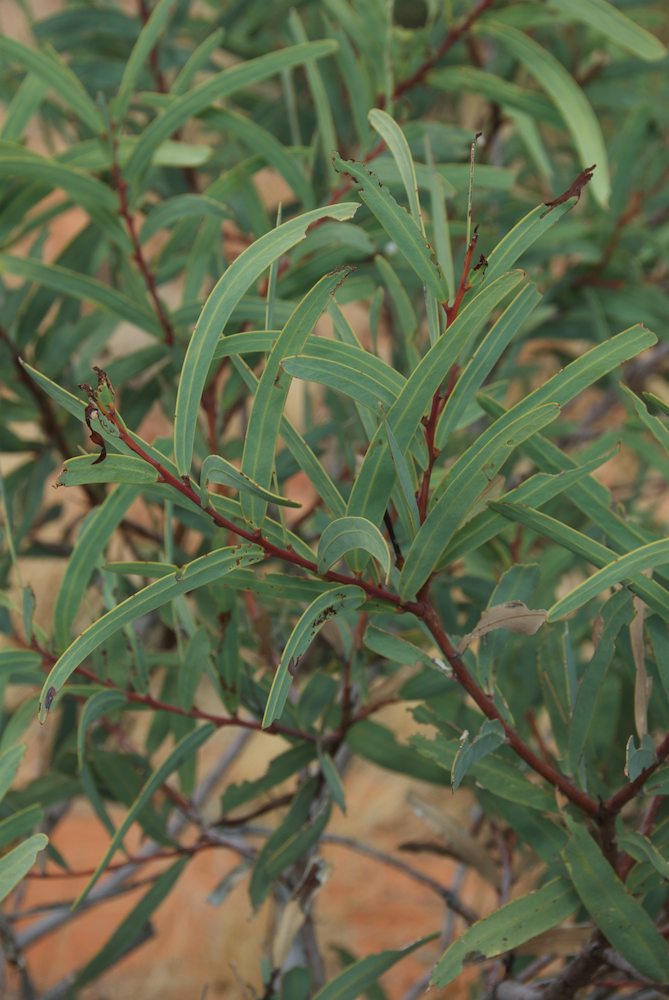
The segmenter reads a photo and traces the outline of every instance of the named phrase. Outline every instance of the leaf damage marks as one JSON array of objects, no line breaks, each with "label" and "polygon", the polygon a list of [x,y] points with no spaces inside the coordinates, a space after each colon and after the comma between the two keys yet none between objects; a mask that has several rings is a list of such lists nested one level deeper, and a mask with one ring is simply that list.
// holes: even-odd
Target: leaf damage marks
[{"label": "leaf damage marks", "polygon": [[575,197],[576,201],[574,204],[578,203],[583,189],[591,181],[596,167],[596,163],[580,172],[569,187],[561,194],[551,201],[543,202],[547,207],[545,212],[540,215],[541,220],[558,206],[567,202],[570,198]]}]

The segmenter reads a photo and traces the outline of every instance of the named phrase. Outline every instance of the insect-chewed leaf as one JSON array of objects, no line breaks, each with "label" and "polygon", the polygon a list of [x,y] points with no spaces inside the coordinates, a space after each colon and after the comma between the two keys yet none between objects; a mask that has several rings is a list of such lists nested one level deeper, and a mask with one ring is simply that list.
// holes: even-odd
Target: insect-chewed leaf
[{"label": "insect-chewed leaf", "polygon": [[382,187],[377,177],[366,166],[350,161],[344,161],[338,155],[335,159],[335,166],[340,172],[350,175],[357,184],[360,197],[375,216],[388,235],[395,243],[409,265],[431,292],[441,301],[447,300],[448,294],[448,287],[435,258],[414,218],[400,205],[386,188]]},{"label": "insect-chewed leaf", "polygon": [[275,260],[304,238],[310,225],[319,219],[329,217],[339,220],[350,219],[358,208],[354,203],[343,203],[308,212],[279,226],[266,234],[245,250],[223,274],[206,301],[187,349],[178,389],[175,418],[175,459],[181,474],[187,474],[190,468],[200,400],[219,337],[235,307],[249,288]]},{"label": "insect-chewed leaf", "polygon": [[382,138],[391,152],[396,163],[406,192],[410,210],[412,216],[421,229],[423,229],[418,194],[418,185],[415,167],[408,142],[397,122],[385,111],[375,108],[370,111],[368,115],[369,122]]},{"label": "insect-chewed leaf", "polygon": [[498,629],[504,629],[514,632],[527,635],[534,635],[546,622],[547,612],[543,610],[530,610],[523,601],[512,600],[485,610],[474,629],[462,638],[458,646],[458,651],[461,655],[475,639],[481,638],[489,633]]},{"label": "insect-chewed leaf", "polygon": [[475,956],[481,961],[501,955],[541,933],[558,925],[578,907],[579,900],[566,879],[555,879],[540,889],[507,904],[471,927],[448,948],[435,967],[432,978],[432,985],[441,987],[449,984],[459,975],[465,964]]},{"label": "insect-chewed leaf", "polygon": [[299,661],[325,622],[348,610],[353,610],[361,605],[365,599],[365,593],[361,588],[351,585],[346,585],[329,591],[317,597],[304,612],[295,626],[286,644],[270,690],[262,722],[263,728],[267,728],[281,715],[287,699],[292,680],[292,675],[296,671]]},{"label": "insect-chewed leaf", "polygon": [[234,570],[257,562],[264,558],[264,551],[256,545],[241,545],[215,550],[195,560],[179,570],[153,582],[144,589],[124,600],[81,633],[56,662],[45,681],[40,698],[40,721],[44,722],[55,695],[83,660],[123,626],[160,607],[177,597],[217,580]]},{"label": "insect-chewed leaf", "polygon": [[225,459],[216,455],[209,455],[203,462],[200,479],[201,487],[201,497],[204,507],[208,502],[207,484],[210,482],[223,484],[239,490],[241,494],[248,493],[259,497],[267,502],[282,506],[299,508],[301,504],[263,488]]},{"label": "insect-chewed leaf", "polygon": [[669,983],[669,948],[648,913],[637,899],[630,894],[585,828],[566,815],[565,820],[571,835],[562,854],[577,894],[597,925],[613,947],[641,973],[658,983]]},{"label": "insect-chewed leaf", "polygon": [[387,581],[390,571],[391,565],[391,555],[386,541],[378,528],[364,517],[348,516],[331,521],[323,531],[318,548],[318,573],[324,574],[347,553],[357,549],[363,549],[379,561]]},{"label": "insect-chewed leaf", "polygon": [[97,455],[78,456],[67,460],[57,482],[61,486],[75,486],[96,483],[148,484],[158,482],[158,471],[140,457],[128,455],[109,455],[100,463]]}]

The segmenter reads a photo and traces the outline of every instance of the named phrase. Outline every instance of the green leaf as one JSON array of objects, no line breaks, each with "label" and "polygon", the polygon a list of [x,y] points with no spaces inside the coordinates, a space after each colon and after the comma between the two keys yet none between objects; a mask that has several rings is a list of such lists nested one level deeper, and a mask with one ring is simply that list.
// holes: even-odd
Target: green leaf
[{"label": "green leaf", "polygon": [[669,982],[669,947],[643,906],[627,892],[624,885],[601,853],[600,849],[585,829],[566,815],[565,820],[571,836],[562,854],[577,894],[597,925],[613,947],[642,974],[659,983]]},{"label": "green leaf", "polygon": [[41,104],[45,93],[48,88],[44,80],[32,72],[28,72],[13,96],[5,111],[4,121],[0,129],[0,139],[7,142],[19,142],[25,129]]},{"label": "green leaf", "polygon": [[548,621],[554,621],[573,612],[604,590],[629,578],[642,571],[669,563],[669,539],[661,539],[638,548],[619,557],[615,561],[604,567],[554,604],[548,611]]},{"label": "green leaf", "polygon": [[321,770],[329,791],[332,797],[343,813],[346,813],[345,792],[343,783],[334,761],[330,754],[324,752],[319,759]]},{"label": "green leaf", "polygon": [[[239,256],[221,277],[206,301],[187,349],[178,389],[175,419],[175,453],[177,466],[181,474],[187,474],[190,468],[200,400],[219,337],[233,310],[248,289],[274,261],[305,237],[308,226],[325,216],[341,220],[350,219],[357,209],[353,203],[344,203],[306,213],[279,226],[262,237]],[[257,482],[260,478],[251,474]]]},{"label": "green leaf", "polygon": [[0,858],[0,903],[4,900],[7,896],[31,869],[35,862],[37,854],[48,845],[48,837],[44,834],[40,833],[34,835]]},{"label": "green leaf", "polygon": [[434,665],[433,661],[427,653],[419,647],[408,641],[398,634],[389,632],[372,624],[368,625],[363,638],[364,645],[373,652],[393,662],[411,665],[421,662]]},{"label": "green leaf", "polygon": [[[336,180],[332,164],[332,156],[338,146],[331,104],[320,72],[314,59],[305,60],[305,72],[308,84],[314,103],[317,123],[324,159],[326,172],[328,176],[330,185],[334,186]],[[298,11],[293,6],[288,16],[288,27],[295,41],[299,43],[306,43],[308,37],[302,24]]]},{"label": "green leaf", "polygon": [[50,289],[58,295],[65,295],[95,305],[117,317],[158,336],[162,336],[162,329],[155,315],[147,306],[139,304],[122,293],[86,275],[54,263],[47,264],[32,258],[20,258],[5,254],[0,254],[0,274],[8,273],[21,277]]},{"label": "green leaf", "polygon": [[109,494],[105,500],[85,520],[67,564],[56,600],[54,611],[54,631],[57,648],[62,649],[68,644],[72,625],[96,565],[113,533],[131,505],[139,494],[138,490],[125,487],[120,487]]},{"label": "green leaf", "polygon": [[0,55],[13,62],[18,62],[46,84],[95,134],[103,134],[105,127],[103,117],[77,77],[59,56],[53,51],[42,51],[33,47],[29,47],[3,34],[0,38]]},{"label": "green leaf", "polygon": [[117,93],[112,104],[112,113],[116,122],[120,125],[124,122],[132,96],[137,86],[141,71],[148,60],[176,7],[176,0],[158,0],[142,29],[127,59]]},{"label": "green leaf", "polygon": [[365,592],[359,587],[347,585],[328,591],[315,599],[304,612],[295,626],[284,648],[281,659],[273,680],[262,721],[263,728],[270,726],[282,713],[291,687],[292,677],[296,671],[301,657],[308,648],[321,627],[328,621],[345,611],[354,610],[365,601]]},{"label": "green leaf", "polygon": [[[387,422],[401,451],[408,449],[419,426],[423,414],[428,411],[434,394],[448,374],[461,353],[480,331],[491,311],[523,278],[522,272],[511,272],[481,290],[459,314],[448,330],[448,336],[443,336],[433,345],[414,370],[387,415]],[[387,505],[395,480],[395,469],[389,453],[386,426],[381,425],[370,444],[350,495],[347,514],[365,516],[374,523],[379,524]]]},{"label": "green leaf", "polygon": [[174,97],[167,106],[144,131],[128,161],[125,173],[127,179],[132,182],[138,179],[149,164],[156,148],[164,141],[168,139],[190,119],[202,112],[213,103],[221,100],[246,87],[251,86],[294,66],[332,54],[336,49],[336,43],[326,40],[292,46],[252,59],[215,74],[183,95]]},{"label": "green leaf", "polygon": [[[257,386],[245,438],[242,465],[242,472],[264,489],[270,485],[274,467],[276,442],[281,426],[281,418],[292,379],[281,363],[286,355],[301,352],[313,328],[330,301],[331,296],[349,271],[324,276],[307,294],[298,305],[274,343]],[[247,519],[257,526],[262,525],[267,505],[264,499],[241,495],[242,511]],[[279,226],[275,232],[280,232],[286,226]],[[305,226],[298,238],[304,235]],[[318,212],[308,214],[318,217]],[[291,237],[292,243],[298,240]]]},{"label": "green leaf", "polygon": [[81,771],[84,765],[85,744],[87,731],[93,724],[108,713],[126,704],[126,697],[122,691],[114,690],[99,690],[86,701],[81,713],[77,733],[77,750],[78,766]]},{"label": "green leaf", "polygon": [[412,216],[398,203],[387,189],[382,186],[376,176],[366,166],[350,161],[346,161],[337,156],[334,161],[336,169],[340,172],[349,175],[357,184],[356,189],[360,197],[374,215],[421,281],[440,302],[448,298],[448,285],[440,270],[435,257],[418,225]]},{"label": "green leaf", "polygon": [[368,719],[353,725],[347,733],[346,742],[358,755],[393,773],[407,774],[411,777],[438,785],[446,785],[449,777],[442,767],[427,758],[413,747],[399,743],[391,730],[380,724]]},{"label": "green leaf", "polygon": [[44,722],[54,696],[85,658],[120,629],[139,617],[157,609],[170,601],[195,589],[218,580],[232,570],[258,562],[264,558],[264,551],[255,545],[239,545],[215,550],[187,564],[176,572],[157,580],[119,604],[82,632],[61,656],[51,670],[43,686],[40,699],[40,720]]},{"label": "green leaf", "polygon": [[234,465],[218,455],[209,455],[203,462],[201,471],[200,482],[202,503],[205,507],[208,502],[207,484],[211,482],[223,484],[239,490],[242,495],[248,494],[259,497],[267,502],[282,506],[297,508],[301,508],[301,503],[287,498],[263,488],[238,469]]},{"label": "green leaf", "polygon": [[586,746],[597,706],[598,695],[606,681],[608,670],[614,654],[616,639],[622,627],[630,625],[634,612],[630,595],[625,591],[620,591],[607,602],[602,611],[603,626],[597,647],[580,680],[573,708],[569,736],[569,761],[571,773],[576,773]]},{"label": "green leaf", "polygon": [[102,208],[115,214],[118,210],[117,198],[111,189],[84,171],[36,153],[29,149],[7,142],[0,142],[0,177],[18,178],[22,180],[34,180],[46,184],[50,189],[61,188],[77,203],[83,205],[94,215],[97,208]]},{"label": "green leaf", "polygon": [[311,815],[312,805],[319,786],[318,778],[312,777],[303,784],[282,821],[269,837],[257,857],[249,885],[249,893],[254,909],[262,903],[270,890],[272,881],[282,874],[288,867],[304,857],[320,837],[329,819],[330,813],[329,803],[322,804],[316,818]]},{"label": "green leaf", "polygon": [[460,374],[453,389],[448,398],[438,421],[435,442],[440,451],[445,447],[452,432],[466,403],[472,399],[511,341],[519,332],[531,313],[541,300],[541,295],[533,284],[528,284],[522,288],[492,327]]},{"label": "green leaf", "polygon": [[365,957],[356,961],[319,990],[313,1000],[353,1000],[376,983],[380,976],[409,954],[438,937],[436,933],[422,938],[401,949],[385,951]]},{"label": "green leaf", "polygon": [[140,238],[141,242],[146,242],[162,228],[166,228],[189,217],[202,217],[206,219],[218,218],[222,221],[230,217],[230,210],[214,199],[205,195],[183,194],[166,199],[151,210],[141,229]]},{"label": "green leaf", "polygon": [[[615,555],[613,550],[549,516],[521,504],[492,501],[488,504],[491,509],[509,519],[523,524],[558,543],[587,561],[603,567],[607,566]],[[655,581],[640,576],[628,581],[628,586],[669,621],[669,592]]]},{"label": "green leaf", "polygon": [[26,749],[25,745],[19,745],[11,747],[0,754],[0,801],[3,798],[13,782],[23,757]]},{"label": "green leaf", "polygon": [[669,881],[669,861],[663,856],[655,845],[645,836],[635,831],[626,831],[617,837],[618,846],[639,862],[645,861],[649,862],[658,874],[665,880]]},{"label": "green leaf", "polygon": [[44,820],[44,810],[36,805],[32,805],[13,813],[0,821],[0,851],[17,840],[21,840],[40,823]]},{"label": "green leaf", "polygon": [[336,346],[348,349],[348,353],[341,352],[340,357],[331,351],[327,357],[324,352],[319,352],[319,357],[312,357],[312,350],[309,345],[301,356],[288,356],[282,363],[283,370],[291,376],[304,380],[324,385],[348,395],[362,405],[375,411],[379,404],[389,409],[395,402],[398,394],[397,387],[380,367],[389,368],[383,362],[370,365],[366,362],[375,356],[361,349],[353,349],[346,345],[342,344]]},{"label": "green leaf", "polygon": [[610,194],[610,183],[607,153],[599,122],[584,93],[564,66],[548,51],[524,33],[509,25],[486,20],[480,22],[475,30],[498,41],[516,58],[520,61],[555,104],[572,136],[582,167],[597,164],[597,169],[590,186],[597,201],[603,209],[607,206]]},{"label": "green leaf", "polygon": [[86,898],[106,868],[123,839],[141,811],[148,803],[155,792],[176,769],[196,754],[199,749],[215,731],[214,724],[206,724],[190,732],[176,745],[163,762],[147,780],[116,832],[108,848],[90,880],[74,902],[73,907],[79,906]]},{"label": "green leaf", "polygon": [[160,874],[152,886],[116,929],[94,958],[78,971],[72,985],[72,990],[77,990],[101,976],[104,971],[114,965],[130,950],[140,937],[152,914],[170,893],[190,859],[186,857],[180,859],[166,871]]},{"label": "green leaf", "polygon": [[459,749],[454,759],[451,774],[451,782],[454,791],[458,789],[464,778],[477,763],[504,743],[506,738],[505,731],[499,720],[491,720],[487,719],[482,724],[480,731],[471,743],[465,734],[465,739],[461,740]]},{"label": "green leaf", "polygon": [[391,555],[386,541],[377,527],[363,517],[352,517],[346,516],[330,522],[322,532],[318,548],[318,573],[323,575],[348,552],[362,548],[379,561],[387,583],[391,566]]},{"label": "green leaf", "polygon": [[666,56],[667,50],[659,38],[637,24],[607,0],[550,0],[549,4],[561,17],[576,20],[586,24],[607,37],[618,45],[646,61],[655,61]]},{"label": "green leaf", "polygon": [[98,455],[91,454],[72,458],[65,461],[63,470],[58,478],[57,485],[70,487],[94,483],[149,484],[158,482],[158,471],[144,460],[134,455],[107,455],[103,461],[98,461]]},{"label": "green leaf", "polygon": [[509,270],[528,249],[536,242],[576,204],[573,198],[547,211],[546,206],[542,204],[533,209],[510,229],[487,257],[488,264],[485,275],[487,282]]},{"label": "green leaf", "polygon": [[[553,403],[545,403],[517,416],[515,407],[488,428],[469,449],[464,452],[449,471],[445,485],[417,534],[406,556],[400,579],[400,594],[405,598],[416,594],[432,573],[457,528],[467,516],[477,496],[484,492],[489,482],[516,447],[527,438],[559,416],[559,407]],[[513,413],[513,419],[507,419]]]},{"label": "green leaf", "polygon": [[264,775],[252,781],[245,780],[238,784],[229,785],[225,790],[222,799],[222,812],[228,813],[249,801],[268,792],[298,772],[303,770],[318,756],[314,744],[305,742],[297,745],[273,758],[270,762]]},{"label": "green leaf", "polygon": [[382,110],[375,108],[368,112],[369,123],[379,134],[390,151],[397,165],[407,196],[410,212],[417,225],[423,230],[423,226],[418,193],[418,185],[415,167],[408,143],[400,127],[391,116]]},{"label": "green leaf", "polygon": [[510,951],[541,933],[559,925],[578,907],[578,900],[567,880],[555,879],[543,887],[503,906],[491,915],[479,921],[466,930],[446,951],[437,964],[432,977],[432,985],[441,987],[446,986],[458,976],[467,962],[474,960],[479,961],[496,957]]}]

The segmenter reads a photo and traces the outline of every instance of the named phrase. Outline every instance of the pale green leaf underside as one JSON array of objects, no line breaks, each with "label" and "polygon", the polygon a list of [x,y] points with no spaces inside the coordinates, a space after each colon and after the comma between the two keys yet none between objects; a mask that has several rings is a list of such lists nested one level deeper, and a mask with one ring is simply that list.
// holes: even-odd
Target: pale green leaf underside
[{"label": "pale green leaf underside", "polygon": [[342,517],[329,523],[322,532],[318,548],[317,564],[319,573],[324,574],[349,552],[358,549],[363,549],[379,561],[387,582],[391,566],[391,555],[386,541],[376,525],[362,517]]}]

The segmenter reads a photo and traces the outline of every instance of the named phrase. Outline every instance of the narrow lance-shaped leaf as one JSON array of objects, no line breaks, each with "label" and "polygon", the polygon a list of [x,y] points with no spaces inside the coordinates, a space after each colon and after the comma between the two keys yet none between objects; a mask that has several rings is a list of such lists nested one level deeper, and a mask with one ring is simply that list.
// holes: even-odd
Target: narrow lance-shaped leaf
[{"label": "narrow lance-shaped leaf", "polygon": [[442,987],[452,982],[460,973],[469,957],[475,955],[483,960],[496,957],[510,951],[539,934],[561,924],[578,906],[578,898],[567,881],[562,879],[555,879],[540,889],[504,905],[490,916],[479,921],[471,927],[448,948],[435,967],[432,978],[432,985]]},{"label": "narrow lance-shaped leaf", "polygon": [[570,838],[562,854],[577,894],[597,925],[613,947],[641,973],[658,983],[669,983],[669,947],[644,907],[629,893],[586,829],[567,816],[565,820],[570,833]]},{"label": "narrow lance-shaped leaf", "polygon": [[606,208],[610,194],[610,183],[607,153],[599,122],[591,106],[582,90],[562,64],[547,50],[518,29],[506,24],[486,20],[481,22],[475,30],[497,40],[514,56],[519,59],[558,108],[571,134],[583,168],[595,163],[597,169],[591,185],[593,193],[599,205]]},{"label": "narrow lance-shaped leaf", "polygon": [[200,400],[219,337],[233,310],[248,289],[274,261],[305,237],[307,230],[312,223],[325,217],[343,220],[350,219],[358,207],[351,203],[343,203],[306,213],[281,225],[263,236],[238,257],[219,280],[204,305],[186,353],[178,389],[175,419],[175,453],[176,463],[182,475],[189,472],[191,461]]},{"label": "narrow lance-shaped leaf", "polygon": [[101,134],[105,127],[103,117],[79,80],[69,67],[54,51],[46,52],[28,46],[5,35],[0,37],[0,55],[24,66],[47,85],[95,134]]},{"label": "narrow lance-shaped leaf", "polygon": [[554,604],[548,611],[548,621],[554,621],[578,609],[602,591],[632,577],[642,571],[669,563],[669,539],[660,539],[632,551],[620,557],[610,564],[604,567]]},{"label": "narrow lance-shaped leaf", "polygon": [[32,868],[35,862],[37,854],[47,846],[49,837],[39,832],[0,858],[0,903],[4,900],[7,896]]},{"label": "narrow lance-shaped leaf", "polygon": [[149,18],[144,25],[128,57],[117,93],[112,105],[112,112],[116,121],[120,124],[124,121],[132,95],[136,88],[139,77],[144,65],[148,60],[176,6],[176,0],[160,0],[154,7]]},{"label": "narrow lance-shaped leaf", "polygon": [[549,4],[560,16],[579,21],[603,34],[618,45],[644,60],[653,61],[663,58],[668,52],[660,39],[637,24],[608,0],[552,0]]},{"label": "narrow lance-shaped leaf", "polygon": [[[345,271],[325,276],[309,291],[296,308],[276,340],[266,362],[256,390],[245,438],[242,465],[242,472],[264,489],[270,485],[274,467],[276,443],[286,400],[292,379],[281,363],[284,356],[301,352],[318,319],[326,308],[334,291],[349,272]],[[267,504],[262,498],[241,495],[242,509],[246,518],[256,525],[262,524]],[[285,227],[281,226],[275,232],[279,232]]]},{"label": "narrow lance-shaped leaf", "polygon": [[486,280],[491,280],[510,269],[527,250],[537,241],[575,205],[575,199],[571,198],[547,211],[545,204],[537,206],[515,224],[504,236],[487,257]]},{"label": "narrow lance-shaped leaf", "polygon": [[[490,508],[504,517],[522,524],[563,546],[589,562],[605,568],[615,557],[614,550],[580,532],[541,512],[523,504],[493,501],[488,504]],[[657,582],[639,575],[628,581],[630,588],[636,593],[664,618],[669,620],[669,592]]]},{"label": "narrow lance-shaped leaf", "polygon": [[514,413],[515,408],[485,431],[475,443],[461,455],[449,472],[446,485],[418,532],[406,556],[400,580],[400,592],[403,597],[413,596],[421,588],[437,565],[445,548],[459,525],[466,517],[475,499],[487,486],[492,476],[496,474],[513,450],[528,437],[557,418],[560,411],[556,404],[546,403],[519,415]]},{"label": "narrow lance-shaped leaf", "polygon": [[263,550],[254,545],[240,545],[216,550],[191,562],[174,573],[157,580],[120,603],[81,633],[61,656],[51,670],[43,686],[40,698],[40,721],[44,722],[56,694],[71,675],[87,656],[125,625],[162,606],[177,597],[219,579],[232,570],[259,562],[264,556]]},{"label": "narrow lance-shaped leaf", "polygon": [[[387,421],[400,449],[408,449],[419,426],[421,418],[428,410],[435,392],[446,377],[463,349],[477,336],[491,311],[523,278],[522,272],[512,272],[485,286],[460,313],[449,329],[448,336],[441,337],[431,348],[414,370],[387,415]],[[380,523],[393,487],[395,473],[388,446],[387,433],[384,426],[380,426],[368,449],[350,495],[347,513],[364,516],[374,523]]]},{"label": "narrow lance-shaped leaf", "polygon": [[406,192],[411,214],[416,223],[422,228],[422,220],[418,195],[418,186],[415,167],[408,143],[400,127],[391,116],[382,110],[376,108],[371,110],[368,115],[369,122],[382,138],[391,152],[396,163]]},{"label": "narrow lance-shaped leaf", "polygon": [[166,107],[143,132],[127,164],[125,173],[129,181],[136,181],[148,166],[155,149],[177,131],[187,121],[197,115],[215,102],[291,67],[332,54],[336,49],[336,43],[328,40],[296,45],[252,59],[216,74],[182,95],[173,98]]},{"label": "narrow lance-shaped leaf", "polygon": [[416,941],[402,949],[384,951],[379,953],[362,958],[350,965],[342,972],[320,989],[313,1000],[354,1000],[376,983],[381,975],[411,953],[436,938],[438,934],[432,934]]},{"label": "narrow lance-shaped leaf", "polygon": [[15,777],[26,750],[25,745],[17,745],[11,747],[0,754],[0,801],[5,796]]},{"label": "narrow lance-shaped leaf", "polygon": [[73,550],[68,560],[67,565],[58,593],[54,610],[54,630],[58,649],[64,648],[69,639],[71,626],[96,565],[114,531],[138,495],[139,490],[122,487],[113,491],[87,518],[79,534]]},{"label": "narrow lance-shaped leaf", "polygon": [[96,721],[112,711],[126,704],[126,698],[124,692],[117,690],[108,690],[104,689],[98,691],[87,700],[80,715],[77,737],[77,756],[79,771],[84,767],[85,744],[87,731]]},{"label": "narrow lance-shaped leaf", "polygon": [[158,482],[158,471],[140,457],[129,455],[107,455],[104,461],[100,462],[97,454],[80,456],[66,460],[56,485],[68,487],[94,483],[149,484]]},{"label": "narrow lance-shaped leaf", "polygon": [[239,490],[242,495],[249,494],[259,497],[268,503],[295,508],[299,508],[302,504],[263,488],[238,469],[234,465],[218,455],[209,455],[203,462],[200,478],[202,503],[205,507],[208,501],[207,483],[219,483]]},{"label": "narrow lance-shaped leaf", "polygon": [[267,728],[281,715],[289,693],[293,676],[297,669],[299,661],[310,645],[316,635],[325,623],[344,611],[353,610],[361,605],[365,599],[365,592],[359,587],[347,585],[327,592],[316,598],[303,613],[294,628],[286,644],[270,690],[262,722],[263,728]]},{"label": "narrow lance-shaped leaf", "polygon": [[350,161],[344,161],[338,155],[335,159],[335,166],[342,173],[349,174],[357,184],[358,194],[397,246],[409,265],[428,288],[441,302],[448,298],[448,287],[434,256],[415,220],[395,199],[388,189],[382,186],[376,176],[366,166]]},{"label": "narrow lance-shaped leaf", "polygon": [[207,724],[192,731],[175,746],[168,756],[146,782],[116,832],[108,848],[89,881],[72,905],[76,907],[83,902],[106,868],[123,839],[142,809],[170,775],[184,762],[194,755],[216,730],[214,724]]},{"label": "narrow lance-shaped leaf", "polygon": [[378,528],[363,517],[349,516],[331,521],[322,532],[318,548],[318,572],[323,575],[346,554],[356,549],[363,549],[372,555],[380,564],[387,582],[391,566],[391,555],[386,541]]}]

